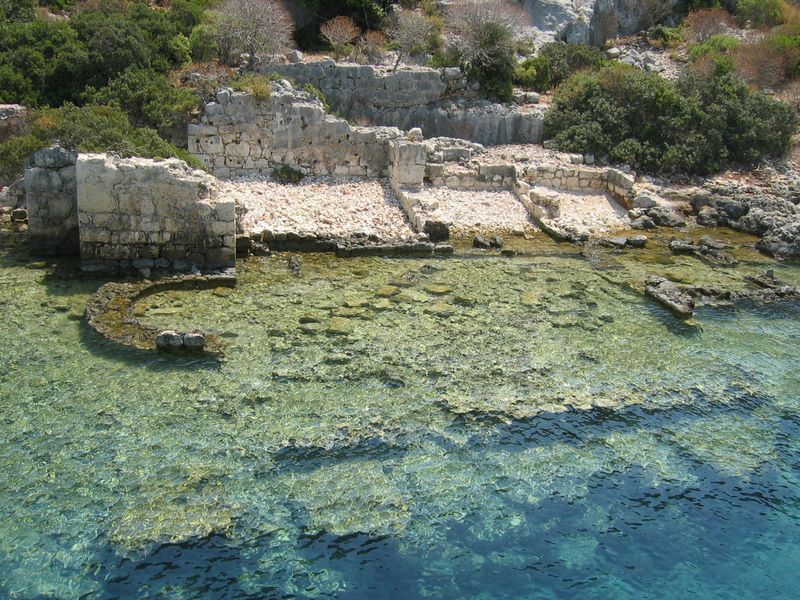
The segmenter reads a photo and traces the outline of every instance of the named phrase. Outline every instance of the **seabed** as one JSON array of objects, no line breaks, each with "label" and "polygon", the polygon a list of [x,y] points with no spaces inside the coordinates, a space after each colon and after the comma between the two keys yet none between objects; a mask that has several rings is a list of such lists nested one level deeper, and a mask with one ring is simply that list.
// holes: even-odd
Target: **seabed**
[{"label": "seabed", "polygon": [[106,280],[70,276],[68,261],[39,262],[9,233],[0,252],[0,560],[0,596],[11,598],[687,598],[793,598],[800,561],[800,370],[800,302],[701,309],[686,323],[643,296],[643,281],[651,273],[682,282],[743,288],[743,276],[772,268],[781,280],[800,285],[800,264],[775,262],[753,251],[753,239],[730,233],[736,267],[712,265],[693,256],[672,256],[657,239],[642,250],[583,249],[536,238],[508,240],[509,257],[457,243],[454,257],[388,259],[301,255],[300,270],[287,268],[288,254],[239,261],[236,288],[158,293],[136,302],[137,318],[156,329],[202,330],[225,342],[223,360],[124,348],[97,335],[82,319],[87,300]]}]

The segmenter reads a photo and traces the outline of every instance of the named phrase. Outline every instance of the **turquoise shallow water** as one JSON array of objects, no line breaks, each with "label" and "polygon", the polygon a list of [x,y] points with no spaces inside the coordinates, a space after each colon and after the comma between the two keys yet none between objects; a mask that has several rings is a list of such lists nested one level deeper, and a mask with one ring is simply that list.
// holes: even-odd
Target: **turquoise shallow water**
[{"label": "turquoise shallow water", "polygon": [[59,276],[12,247],[0,251],[0,522],[0,597],[21,598],[794,598],[798,587],[800,556],[800,303],[701,309],[694,324],[681,324],[638,293],[646,273],[660,273],[684,280],[742,286],[741,275],[773,266],[784,280],[800,282],[800,267],[773,263],[743,248],[737,269],[719,269],[689,257],[671,257],[658,250],[631,255],[593,254],[587,257],[540,241],[516,244],[523,254],[512,258],[488,257],[465,251],[450,260],[340,260],[324,256],[305,256],[299,278],[288,271],[284,256],[240,263],[237,289],[153,296],[138,308],[146,322],[185,329],[197,327],[223,335],[229,345],[223,362],[151,355],[119,349],[96,338],[78,318],[87,296],[103,282]]}]

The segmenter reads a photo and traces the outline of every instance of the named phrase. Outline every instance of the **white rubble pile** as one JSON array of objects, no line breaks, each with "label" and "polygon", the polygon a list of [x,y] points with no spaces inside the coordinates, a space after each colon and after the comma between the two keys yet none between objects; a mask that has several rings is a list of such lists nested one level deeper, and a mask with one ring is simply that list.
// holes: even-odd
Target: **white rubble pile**
[{"label": "white rubble pile", "polygon": [[228,197],[235,198],[237,205],[246,209],[239,222],[247,233],[270,231],[275,234],[286,233],[313,234],[319,237],[349,237],[357,234],[374,235],[382,239],[403,240],[415,238],[415,232],[411,229],[405,214],[396,197],[385,180],[368,180],[360,178],[307,177],[297,185],[284,185],[256,175],[237,178],[226,182]]},{"label": "white rubble pile", "polygon": [[524,206],[511,191],[457,191],[442,187],[431,187],[422,192],[423,204],[428,208],[427,215],[430,219],[451,223],[451,234],[457,237],[480,233],[505,233],[515,235],[523,235],[537,230]]},{"label": "white rubble pile", "polygon": [[607,194],[572,192],[558,194],[559,216],[551,221],[563,229],[594,236],[628,228],[630,223],[626,209],[614,200]]}]

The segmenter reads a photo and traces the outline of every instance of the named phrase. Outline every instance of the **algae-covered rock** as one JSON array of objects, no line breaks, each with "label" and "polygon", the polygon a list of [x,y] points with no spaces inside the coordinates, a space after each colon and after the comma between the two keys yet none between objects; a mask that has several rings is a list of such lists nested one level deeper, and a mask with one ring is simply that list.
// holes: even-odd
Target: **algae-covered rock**
[{"label": "algae-covered rock", "polygon": [[423,287],[425,291],[432,295],[446,295],[452,292],[452,288],[446,285],[440,284],[430,284]]},{"label": "algae-covered rock", "polygon": [[451,316],[455,313],[455,307],[450,304],[442,302],[437,302],[426,307],[424,312],[438,317],[447,318]]},{"label": "algae-covered rock", "polygon": [[377,290],[376,295],[382,298],[388,298],[396,295],[401,292],[398,287],[391,285],[387,285],[382,287]]},{"label": "algae-covered rock", "polygon": [[342,317],[334,317],[330,319],[327,329],[327,333],[334,335],[348,335],[352,333],[354,329],[353,323],[350,319]]}]

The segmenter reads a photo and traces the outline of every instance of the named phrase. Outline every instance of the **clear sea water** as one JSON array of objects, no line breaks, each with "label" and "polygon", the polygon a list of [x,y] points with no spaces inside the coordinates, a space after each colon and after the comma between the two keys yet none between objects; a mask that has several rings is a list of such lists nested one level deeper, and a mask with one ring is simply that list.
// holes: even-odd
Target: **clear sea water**
[{"label": "clear sea water", "polygon": [[277,256],[240,263],[237,289],[154,295],[137,308],[142,319],[165,327],[202,329],[223,335],[228,345],[222,362],[130,352],[98,339],[79,318],[82,306],[101,282],[36,263],[7,235],[0,263],[0,598],[398,598],[552,599],[561,598],[797,598],[800,582],[800,302],[703,309],[686,325],[642,297],[640,289],[647,273],[742,287],[742,275],[772,267],[783,279],[800,283],[800,265],[774,263],[747,249],[737,250],[738,268],[718,268],[690,257],[670,257],[658,243],[649,252],[582,254],[541,241],[514,243],[523,253],[514,257],[487,256],[462,248],[456,258],[432,260],[338,259],[305,255],[299,277]]}]

